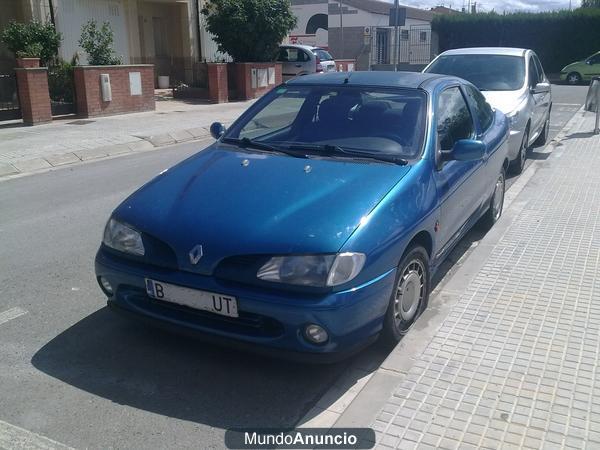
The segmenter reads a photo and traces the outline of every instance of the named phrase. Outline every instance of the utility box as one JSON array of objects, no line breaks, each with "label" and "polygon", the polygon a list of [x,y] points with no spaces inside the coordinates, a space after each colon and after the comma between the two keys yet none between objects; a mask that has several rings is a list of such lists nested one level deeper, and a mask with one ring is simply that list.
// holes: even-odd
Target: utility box
[{"label": "utility box", "polygon": [[110,78],[109,74],[100,74],[101,91],[102,99],[105,103],[106,102],[112,101],[112,92],[110,82]]}]

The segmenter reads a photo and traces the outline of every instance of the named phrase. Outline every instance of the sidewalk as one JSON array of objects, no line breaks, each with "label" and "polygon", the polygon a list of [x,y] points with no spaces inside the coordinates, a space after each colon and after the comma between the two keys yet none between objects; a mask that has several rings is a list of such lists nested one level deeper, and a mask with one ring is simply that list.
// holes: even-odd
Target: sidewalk
[{"label": "sidewalk", "polygon": [[376,430],[378,448],[443,448],[447,449],[504,448],[600,448],[600,239],[600,136],[593,136],[594,114],[578,112],[562,140],[545,161],[540,161],[535,175],[523,187],[498,223],[482,240],[454,275],[434,292],[428,309],[415,325],[415,329],[393,351],[335,423],[335,427],[370,426]]},{"label": "sidewalk", "polygon": [[28,127],[16,122],[0,124],[0,177],[68,164],[78,163],[85,160],[110,156],[118,154],[151,149],[162,146],[209,136],[209,125],[215,121],[230,123],[238,117],[252,102],[238,102],[223,104],[204,104],[162,100],[156,102],[156,111],[123,115],[84,119],[72,117],[58,119],[49,124]]}]

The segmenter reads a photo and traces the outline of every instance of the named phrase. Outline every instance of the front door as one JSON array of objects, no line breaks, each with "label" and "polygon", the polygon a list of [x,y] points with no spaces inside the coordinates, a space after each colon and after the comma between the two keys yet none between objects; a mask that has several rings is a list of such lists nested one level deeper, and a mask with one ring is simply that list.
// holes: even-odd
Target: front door
[{"label": "front door", "polygon": [[455,86],[447,89],[440,94],[436,107],[437,127],[437,147],[435,180],[440,200],[440,214],[438,235],[441,244],[437,251],[436,257],[443,257],[447,251],[456,241],[473,215],[480,206],[485,173],[484,160],[468,161],[444,160],[444,153],[450,152],[457,141],[461,139],[473,139],[476,134],[474,122],[466,101],[459,87]]},{"label": "front door", "polygon": [[315,72],[316,66],[312,71],[310,65],[311,59],[304,50],[296,47],[281,47],[278,56],[277,61],[282,63],[282,74],[284,81],[299,75]]}]

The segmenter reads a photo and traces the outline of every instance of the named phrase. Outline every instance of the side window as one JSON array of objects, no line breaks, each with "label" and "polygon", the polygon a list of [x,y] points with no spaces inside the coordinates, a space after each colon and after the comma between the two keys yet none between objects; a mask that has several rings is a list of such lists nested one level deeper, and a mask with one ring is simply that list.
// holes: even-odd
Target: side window
[{"label": "side window", "polygon": [[536,67],[538,74],[538,82],[544,82],[545,76],[545,74],[543,68],[539,59],[536,55],[534,55],[534,59]]},{"label": "side window", "polygon": [[310,60],[309,56],[303,51],[299,49],[298,54],[297,61],[300,62],[306,62]]},{"label": "side window", "polygon": [[288,49],[286,48],[280,48],[278,56],[277,61],[282,62],[288,62],[289,60],[288,53]]},{"label": "side window", "polygon": [[534,87],[539,81],[539,76],[537,68],[535,63],[533,57],[529,57],[529,85],[530,87]]},{"label": "side window", "polygon": [[600,64],[600,54],[597,54],[588,59],[590,63],[592,65]]},{"label": "side window", "polygon": [[470,100],[471,105],[473,105],[481,127],[481,131],[483,132],[487,130],[493,122],[494,114],[492,109],[485,99],[481,92],[471,86],[465,86],[466,93]]},{"label": "side window", "polygon": [[445,90],[440,96],[438,100],[437,111],[437,130],[440,150],[445,151],[451,150],[456,142],[461,139],[467,139],[472,137],[474,132],[473,122],[466,102],[459,88],[453,87]]}]

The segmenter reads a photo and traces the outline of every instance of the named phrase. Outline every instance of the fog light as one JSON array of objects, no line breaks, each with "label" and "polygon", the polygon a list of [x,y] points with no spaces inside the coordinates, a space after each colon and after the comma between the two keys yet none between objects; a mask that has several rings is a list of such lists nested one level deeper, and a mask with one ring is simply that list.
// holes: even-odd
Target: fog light
[{"label": "fog light", "polygon": [[105,278],[101,276],[99,279],[101,287],[107,296],[112,296],[113,292],[113,290],[112,286],[109,281]]},{"label": "fog light", "polygon": [[306,339],[313,343],[318,344],[322,344],[328,340],[328,335],[325,329],[318,325],[314,324],[306,325],[305,331],[305,335]]}]

